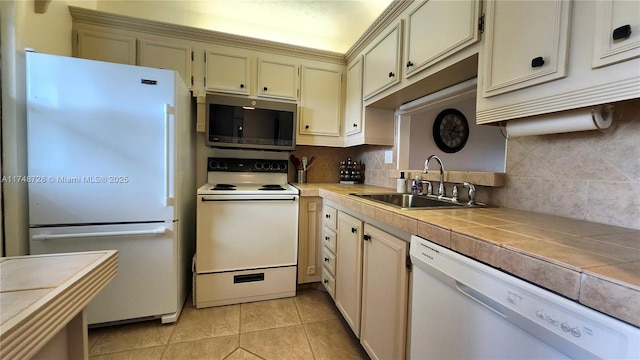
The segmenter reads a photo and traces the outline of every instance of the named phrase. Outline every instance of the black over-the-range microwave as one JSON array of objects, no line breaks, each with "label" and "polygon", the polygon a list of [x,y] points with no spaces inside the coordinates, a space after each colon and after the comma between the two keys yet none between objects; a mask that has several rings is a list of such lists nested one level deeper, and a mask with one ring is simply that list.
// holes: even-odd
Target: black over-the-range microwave
[{"label": "black over-the-range microwave", "polygon": [[295,149],[295,130],[297,105],[293,103],[280,102],[218,95],[206,94],[206,145],[216,147],[289,151]]}]

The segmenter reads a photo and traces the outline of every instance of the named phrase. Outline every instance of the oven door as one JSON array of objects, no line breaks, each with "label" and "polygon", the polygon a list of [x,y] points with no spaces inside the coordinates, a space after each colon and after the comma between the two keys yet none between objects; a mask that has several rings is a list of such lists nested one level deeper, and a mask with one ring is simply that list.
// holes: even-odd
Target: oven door
[{"label": "oven door", "polygon": [[299,195],[198,195],[197,212],[196,248],[197,274],[297,265],[298,209]]}]

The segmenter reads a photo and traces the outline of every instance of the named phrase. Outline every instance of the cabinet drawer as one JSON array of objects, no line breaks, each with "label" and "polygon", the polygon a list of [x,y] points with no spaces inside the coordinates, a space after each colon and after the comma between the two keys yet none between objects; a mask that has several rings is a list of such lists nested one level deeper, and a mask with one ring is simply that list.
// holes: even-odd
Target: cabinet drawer
[{"label": "cabinet drawer", "polygon": [[329,270],[331,274],[335,275],[336,255],[330,250],[326,247],[323,247],[323,251],[322,256],[323,263],[327,270]]},{"label": "cabinet drawer", "polygon": [[327,206],[323,206],[323,224],[329,228],[335,230],[337,227],[337,210],[331,207]]},{"label": "cabinet drawer", "polygon": [[330,250],[335,253],[336,251],[336,242],[337,237],[336,232],[330,229],[325,226],[324,228],[323,226],[323,231],[322,238],[324,246]]},{"label": "cabinet drawer", "polygon": [[326,267],[323,267],[322,274],[322,282],[327,291],[331,297],[335,299],[335,279],[329,272]]}]

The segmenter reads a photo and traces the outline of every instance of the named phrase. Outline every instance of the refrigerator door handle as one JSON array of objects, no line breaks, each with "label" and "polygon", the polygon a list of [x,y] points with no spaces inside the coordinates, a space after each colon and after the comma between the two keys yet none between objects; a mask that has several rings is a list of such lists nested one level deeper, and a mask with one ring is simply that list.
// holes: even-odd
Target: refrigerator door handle
[{"label": "refrigerator door handle", "polygon": [[175,108],[169,104],[164,104],[165,128],[165,206],[170,206],[174,205],[174,200],[172,179],[175,148],[176,147],[175,140],[175,127],[174,129],[175,120],[172,124],[171,118],[173,114],[175,119]]},{"label": "refrigerator door handle", "polygon": [[157,228],[159,229],[149,230],[127,231],[96,232],[84,233],[51,234],[34,235],[31,240],[43,240],[66,239],[80,238],[101,237],[126,236],[163,235],[169,230],[165,228]]}]

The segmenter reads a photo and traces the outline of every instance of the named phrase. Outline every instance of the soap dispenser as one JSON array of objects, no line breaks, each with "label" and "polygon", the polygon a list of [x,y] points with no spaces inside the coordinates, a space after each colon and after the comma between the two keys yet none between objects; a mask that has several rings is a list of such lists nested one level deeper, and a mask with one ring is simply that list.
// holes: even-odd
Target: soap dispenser
[{"label": "soap dispenser", "polygon": [[400,178],[397,179],[397,187],[396,189],[397,193],[406,193],[407,191],[407,183],[405,177],[405,173],[403,172],[400,173]]}]

